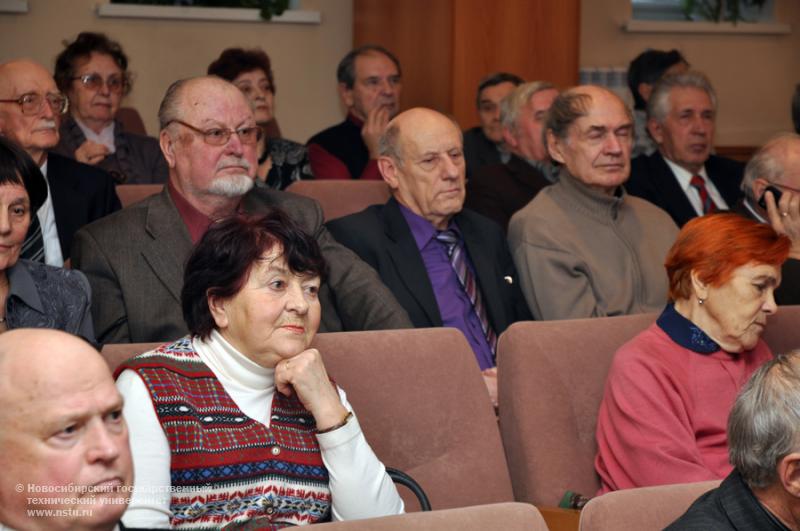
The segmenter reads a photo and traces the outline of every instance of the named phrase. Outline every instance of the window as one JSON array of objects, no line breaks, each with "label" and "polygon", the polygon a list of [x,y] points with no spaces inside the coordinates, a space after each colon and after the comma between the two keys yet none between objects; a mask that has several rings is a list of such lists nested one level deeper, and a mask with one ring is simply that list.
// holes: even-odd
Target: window
[{"label": "window", "polygon": [[[631,0],[632,8],[632,19],[637,20],[666,20],[686,21],[687,17],[683,9],[684,0]],[[739,16],[741,20],[749,22],[773,22],[774,0],[738,0],[741,7]],[[700,1],[695,4],[722,4],[726,6],[721,15],[720,21],[730,21],[730,11],[725,0],[713,0],[709,2]],[[701,7],[696,7],[691,15],[691,20],[700,21],[713,21],[713,17],[705,17]]]}]

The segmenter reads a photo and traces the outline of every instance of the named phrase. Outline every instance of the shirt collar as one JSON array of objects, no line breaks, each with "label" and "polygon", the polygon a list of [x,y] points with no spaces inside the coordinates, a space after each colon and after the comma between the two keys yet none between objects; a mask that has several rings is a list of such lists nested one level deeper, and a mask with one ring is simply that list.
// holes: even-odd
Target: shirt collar
[{"label": "shirt collar", "polygon": [[189,232],[193,244],[196,244],[205,233],[212,222],[210,218],[198,210],[188,202],[174,186],[171,180],[168,179],[167,186],[169,194]]},{"label": "shirt collar", "polygon": [[743,203],[744,207],[754,216],[754,218],[762,223],[769,223],[750,203],[749,198],[744,198]]},{"label": "shirt collar", "polygon": [[347,116],[347,120],[351,122],[357,126],[358,128],[362,128],[364,124],[364,123],[361,119],[356,116],[351,112],[349,112]]},{"label": "shirt collar", "polygon": [[674,307],[674,303],[668,303],[655,323],[676,343],[681,346],[700,354],[710,354],[720,350],[720,346],[691,321],[686,318],[677,312]]},{"label": "shirt collar", "polygon": [[115,124],[113,120],[98,133],[96,133],[75,116],[73,116],[75,122],[83,133],[85,138],[88,140],[105,145],[109,149],[109,153],[114,153],[115,151],[114,135],[115,131]]},{"label": "shirt collar", "polygon": [[704,165],[696,174],[690,172],[681,166],[670,160],[666,157],[663,157],[665,161],[672,171],[673,174],[679,183],[685,194],[690,190],[691,184],[691,180],[694,175],[700,175],[708,184],[709,179]]},{"label": "shirt collar", "polygon": [[14,298],[20,300],[23,304],[44,315],[44,310],[41,299],[34,280],[26,266],[19,260],[16,264],[7,270],[7,276],[9,284],[8,300]]},{"label": "shirt collar", "polygon": [[[431,222],[415,213],[408,208],[398,202],[401,212],[409,226],[416,243],[417,247],[420,251],[438,234],[439,230],[434,227]],[[447,228],[454,231],[461,239],[460,232],[453,219],[451,219]]]}]

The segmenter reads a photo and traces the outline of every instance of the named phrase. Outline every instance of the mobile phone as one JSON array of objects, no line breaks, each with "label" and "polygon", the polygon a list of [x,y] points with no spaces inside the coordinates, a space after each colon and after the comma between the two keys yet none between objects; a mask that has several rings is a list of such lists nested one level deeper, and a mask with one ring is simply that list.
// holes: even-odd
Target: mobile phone
[{"label": "mobile phone", "polygon": [[783,193],[775,186],[770,185],[766,187],[765,191],[762,195],[758,201],[758,205],[765,210],[767,210],[767,207],[765,199],[765,195],[767,191],[771,191],[774,197],[776,206],[777,206],[780,199]]}]

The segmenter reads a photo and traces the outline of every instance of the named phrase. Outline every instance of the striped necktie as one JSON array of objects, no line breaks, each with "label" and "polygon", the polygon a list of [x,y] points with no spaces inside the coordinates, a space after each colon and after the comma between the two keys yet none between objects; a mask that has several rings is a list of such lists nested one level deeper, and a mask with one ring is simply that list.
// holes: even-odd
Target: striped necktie
[{"label": "striped necktie", "polygon": [[474,275],[468,266],[463,246],[459,236],[455,231],[448,229],[437,234],[436,239],[445,245],[450,262],[457,275],[458,279],[470,301],[477,316],[493,356],[496,354],[497,338],[489,322],[487,313]]},{"label": "striped necktie", "polygon": [[20,257],[26,259],[39,262],[45,262],[43,235],[37,213],[32,213],[30,226],[28,232],[21,248]]},{"label": "striped necktie", "polygon": [[718,212],[719,209],[710,196],[706,187],[705,180],[700,175],[693,175],[690,181],[690,185],[696,189],[699,195],[702,205],[703,215]]}]

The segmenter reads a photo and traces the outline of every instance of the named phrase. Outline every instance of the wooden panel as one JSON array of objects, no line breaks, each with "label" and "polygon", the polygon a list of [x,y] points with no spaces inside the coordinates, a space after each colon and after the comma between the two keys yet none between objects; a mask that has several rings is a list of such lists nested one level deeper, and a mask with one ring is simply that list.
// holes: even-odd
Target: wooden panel
[{"label": "wooden panel", "polygon": [[401,63],[403,74],[403,85],[400,104],[402,110],[417,106],[429,107],[444,112],[451,112],[452,62],[453,0],[354,0],[354,46],[366,44],[379,44],[393,52]]},{"label": "wooden panel", "polygon": [[504,71],[515,73],[527,80],[548,80],[563,88],[574,85],[578,78],[579,31],[580,27],[579,0],[496,0],[489,2],[482,0],[455,0],[454,9],[453,114],[465,128],[478,123],[474,101],[476,88],[480,79],[491,72]]},{"label": "wooden panel", "polygon": [[754,154],[758,150],[759,146],[715,146],[715,154],[720,156],[730,158],[745,163],[747,163]]}]

